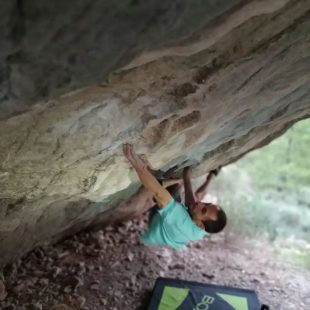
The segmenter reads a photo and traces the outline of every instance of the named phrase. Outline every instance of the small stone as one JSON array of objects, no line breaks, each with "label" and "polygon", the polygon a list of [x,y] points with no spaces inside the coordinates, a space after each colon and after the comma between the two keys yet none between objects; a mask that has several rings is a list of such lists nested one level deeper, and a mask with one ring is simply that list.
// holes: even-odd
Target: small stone
[{"label": "small stone", "polygon": [[95,291],[99,290],[99,284],[97,283],[93,283],[92,285],[91,283],[90,289]]},{"label": "small stone", "polygon": [[129,222],[124,223],[124,225],[127,231],[131,228],[132,224],[132,221],[127,221]]},{"label": "small stone", "polygon": [[64,257],[69,255],[71,253],[68,251],[63,251],[65,252],[58,253],[58,258],[60,259]]},{"label": "small stone", "polygon": [[175,269],[184,270],[185,268],[186,267],[182,264],[176,264],[172,266],[171,269]]},{"label": "small stone", "polygon": [[99,265],[98,267],[97,265],[95,269],[99,271],[102,271],[103,270],[102,266]]},{"label": "small stone", "polygon": [[143,278],[147,278],[148,274],[147,273],[144,269],[141,269],[141,270],[138,275],[138,276]]},{"label": "small stone", "polygon": [[202,273],[202,276],[209,279],[213,279],[215,276],[212,274]]},{"label": "small stone", "polygon": [[53,276],[52,274],[53,278],[56,278],[60,273],[61,275],[62,269],[59,267],[55,267],[53,270]]},{"label": "small stone", "polygon": [[39,279],[36,277],[30,277],[30,278],[25,280],[27,286],[32,287],[37,283]]},{"label": "small stone", "polygon": [[76,291],[78,287],[82,286],[83,284],[84,283],[82,278],[75,276],[70,276],[65,283],[66,287],[65,285],[64,291],[65,293],[69,293],[73,291]]},{"label": "small stone", "polygon": [[85,304],[86,302],[86,298],[83,296],[79,296],[75,299],[77,299],[78,305],[81,309]]},{"label": "small stone", "polygon": [[2,301],[6,298],[7,294],[5,285],[3,281],[1,279],[0,281],[0,301]]},{"label": "small stone", "polygon": [[252,281],[250,282],[255,283],[260,283],[260,280],[256,278],[250,280]]},{"label": "small stone", "polygon": [[44,273],[42,270],[35,270],[31,273],[34,275],[32,276],[41,277],[45,274]]},{"label": "small stone", "polygon": [[39,280],[39,283],[44,286],[48,286],[49,282],[49,279],[45,278],[43,278]]},{"label": "small stone", "polygon": [[165,272],[164,271],[160,271],[159,274],[160,277],[164,277],[165,276]]},{"label": "small stone", "polygon": [[130,281],[132,285],[136,285],[137,281],[135,276],[133,276]]},{"label": "small stone", "polygon": [[69,292],[70,294],[72,290],[71,285],[70,287],[69,285],[65,287],[63,291],[68,294]]},{"label": "small stone", "polygon": [[101,298],[100,300],[100,304],[105,306],[106,304],[107,306],[108,302],[105,298]]},{"label": "small stone", "polygon": [[134,257],[134,254],[131,252],[130,251],[127,255],[127,260],[130,262],[132,262]]},{"label": "small stone", "polygon": [[87,265],[86,267],[87,271],[93,271],[95,269],[94,265]]},{"label": "small stone", "polygon": [[121,227],[117,227],[119,228],[117,229],[119,233],[124,235],[124,233],[125,235],[127,231],[126,228],[119,226]]},{"label": "small stone", "polygon": [[29,310],[42,310],[42,304],[40,303],[34,303],[36,304],[31,304],[28,306]]},{"label": "small stone", "polygon": [[51,310],[72,310],[74,309],[65,304],[57,304],[53,306]]},{"label": "small stone", "polygon": [[85,305],[86,299],[84,296],[76,295],[66,295],[65,297],[64,295],[63,303],[73,308],[74,309],[81,309]]},{"label": "small stone", "polygon": [[113,269],[120,265],[120,262],[119,261],[115,261],[115,263],[111,265],[112,270]]},{"label": "small stone", "polygon": [[196,243],[195,246],[196,249],[201,249],[202,248],[202,244],[200,243]]},{"label": "small stone", "polygon": [[114,295],[119,298],[122,298],[123,296],[123,294],[119,291],[115,291]]},{"label": "small stone", "polygon": [[15,294],[19,295],[25,288],[25,284],[26,283],[22,282],[17,285],[12,288],[14,289],[12,289]]}]

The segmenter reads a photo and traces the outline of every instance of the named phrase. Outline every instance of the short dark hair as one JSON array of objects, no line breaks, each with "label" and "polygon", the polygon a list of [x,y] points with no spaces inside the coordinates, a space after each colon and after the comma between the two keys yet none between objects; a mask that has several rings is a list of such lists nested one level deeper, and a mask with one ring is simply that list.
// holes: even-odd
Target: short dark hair
[{"label": "short dark hair", "polygon": [[218,212],[218,217],[216,221],[210,220],[208,220],[204,222],[205,230],[206,232],[211,233],[217,233],[223,230],[226,225],[227,221],[226,212],[225,214],[224,210],[220,209]]}]

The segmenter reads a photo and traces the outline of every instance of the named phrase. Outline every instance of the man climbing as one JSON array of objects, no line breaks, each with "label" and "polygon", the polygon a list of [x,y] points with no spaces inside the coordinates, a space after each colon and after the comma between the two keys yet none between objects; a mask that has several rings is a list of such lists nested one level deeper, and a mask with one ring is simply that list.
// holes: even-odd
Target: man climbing
[{"label": "man climbing", "polygon": [[185,168],[183,172],[183,178],[185,198],[185,206],[175,200],[166,188],[164,188],[152,174],[149,169],[149,165],[145,160],[135,153],[131,144],[123,144],[123,151],[125,156],[136,171],[144,187],[152,194],[158,205],[158,209],[152,216],[148,229],[141,238],[144,244],[149,245],[166,245],[178,249],[183,248],[191,241],[201,240],[208,232],[212,233],[216,233],[222,230],[226,224],[226,216],[224,211],[218,206],[214,204],[201,202],[202,198],[206,192],[207,187],[212,177],[216,172],[211,172],[202,186],[194,194],[192,190],[190,175],[190,168]]}]

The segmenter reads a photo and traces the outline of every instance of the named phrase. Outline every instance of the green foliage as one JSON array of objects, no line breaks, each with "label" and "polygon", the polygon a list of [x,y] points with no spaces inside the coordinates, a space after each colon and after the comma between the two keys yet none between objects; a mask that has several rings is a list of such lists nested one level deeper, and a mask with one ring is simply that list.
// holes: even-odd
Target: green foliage
[{"label": "green foliage", "polygon": [[305,120],[296,124],[282,136],[267,146],[247,155],[236,163],[224,168],[211,188],[212,194],[218,197],[220,205],[225,209],[228,217],[228,225],[226,232],[248,237],[268,239],[274,246],[279,248],[279,255],[304,266],[310,269],[310,144],[310,120]]},{"label": "green foliage", "polygon": [[235,164],[225,167],[217,179],[215,186],[220,204],[226,209],[232,231],[251,236],[264,236],[273,241],[278,238],[287,238],[292,236],[295,238],[310,241],[310,124],[310,120],[305,120],[296,124],[279,138],[265,147],[250,153]]},{"label": "green foliage", "polygon": [[250,174],[255,185],[261,189],[271,188],[281,190],[289,190],[296,191],[305,186],[310,186],[310,120],[305,120],[296,124],[283,135],[265,147],[251,153],[238,162],[238,166],[244,169]]},{"label": "green foliage", "polygon": [[296,199],[295,203],[286,201],[281,198],[270,197],[268,193],[257,193],[252,196],[247,196],[235,195],[227,191],[220,196],[220,203],[225,210],[229,219],[230,230],[235,233],[252,237],[261,237],[266,238],[270,241],[274,241],[278,238],[288,238],[292,237],[310,242],[310,210],[305,206],[299,205]]},{"label": "green foliage", "polygon": [[298,264],[301,265],[306,268],[310,270],[310,256],[308,251],[306,249],[305,251],[301,251],[297,253],[291,254],[291,260],[292,260]]}]

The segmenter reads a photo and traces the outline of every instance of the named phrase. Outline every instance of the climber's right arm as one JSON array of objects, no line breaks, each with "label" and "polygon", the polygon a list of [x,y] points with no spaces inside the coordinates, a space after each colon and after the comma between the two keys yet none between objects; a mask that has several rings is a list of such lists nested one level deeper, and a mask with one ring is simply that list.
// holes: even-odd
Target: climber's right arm
[{"label": "climber's right arm", "polygon": [[131,164],[136,171],[139,177],[141,182],[145,188],[152,192],[156,201],[161,208],[165,207],[173,198],[170,194],[157,180],[149,171],[148,167],[143,160],[140,159],[138,155],[134,152],[132,144],[123,144],[123,150],[124,154]]}]

